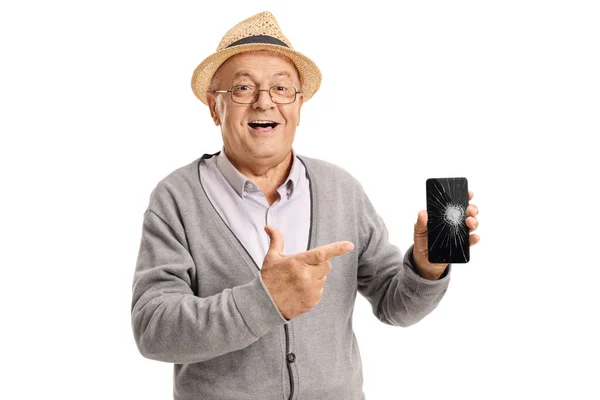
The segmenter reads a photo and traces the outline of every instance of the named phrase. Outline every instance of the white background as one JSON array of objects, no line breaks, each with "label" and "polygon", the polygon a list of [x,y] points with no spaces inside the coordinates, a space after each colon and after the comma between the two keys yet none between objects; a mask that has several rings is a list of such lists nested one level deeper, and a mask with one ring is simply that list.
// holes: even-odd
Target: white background
[{"label": "white background", "polygon": [[354,322],[364,364],[365,392],[369,399],[599,399],[599,323],[598,144],[592,144],[600,134],[600,11],[594,1],[447,1],[335,3],[331,2],[231,1],[5,1],[0,7],[1,261],[1,399],[171,399],[172,366],[142,358],[135,346],[129,320],[131,285],[141,231],[142,216],[154,185],[172,170],[221,147],[220,132],[211,122],[207,108],[192,95],[190,77],[196,65],[215,50],[223,34],[234,24],[258,12],[271,9],[292,45],[319,64],[324,78],[320,92],[304,106],[295,146],[299,154],[325,159],[347,169],[360,180],[389,228],[391,239],[404,250],[412,243],[412,229],[418,210],[425,208],[425,180],[430,177],[467,176],[480,212],[481,243],[472,249],[470,264],[454,266],[450,289],[439,307],[419,324],[403,330],[377,322],[364,298],[357,302]]}]

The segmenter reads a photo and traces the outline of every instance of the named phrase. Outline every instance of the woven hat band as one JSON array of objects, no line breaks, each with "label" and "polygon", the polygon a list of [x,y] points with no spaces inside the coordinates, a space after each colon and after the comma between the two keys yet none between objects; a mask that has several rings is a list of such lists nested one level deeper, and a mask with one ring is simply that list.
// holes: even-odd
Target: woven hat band
[{"label": "woven hat band", "polygon": [[256,43],[265,44],[272,44],[282,46],[289,48],[289,46],[284,42],[276,38],[270,36],[264,35],[257,35],[243,38],[234,42],[227,46],[228,48],[239,45],[248,44],[258,44]]}]

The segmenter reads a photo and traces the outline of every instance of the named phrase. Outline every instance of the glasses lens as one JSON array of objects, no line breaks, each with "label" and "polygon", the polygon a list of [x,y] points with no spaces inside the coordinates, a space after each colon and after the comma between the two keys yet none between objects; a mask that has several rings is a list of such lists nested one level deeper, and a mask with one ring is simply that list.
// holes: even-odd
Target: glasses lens
[{"label": "glasses lens", "polygon": [[231,91],[232,101],[243,104],[248,104],[253,103],[256,97],[257,90],[254,86],[246,85],[240,85],[232,87]]},{"label": "glasses lens", "polygon": [[275,86],[271,87],[269,92],[273,102],[279,104],[286,104],[294,102],[296,94],[296,90],[292,87],[282,86]]}]

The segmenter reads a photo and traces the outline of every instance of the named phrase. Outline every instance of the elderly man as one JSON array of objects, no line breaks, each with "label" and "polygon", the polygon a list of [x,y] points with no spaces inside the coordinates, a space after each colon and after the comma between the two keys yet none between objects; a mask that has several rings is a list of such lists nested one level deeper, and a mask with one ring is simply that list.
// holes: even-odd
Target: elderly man
[{"label": "elderly man", "polygon": [[[375,316],[387,324],[406,326],[416,323],[435,308],[448,287],[449,265],[428,263],[426,211],[419,212],[415,228],[415,242],[405,254],[388,242],[387,230],[358,182],[337,166],[295,154],[292,145],[302,106],[319,88],[321,75],[314,62],[294,50],[270,13],[260,13],[238,24],[226,34],[215,53],[202,62],[194,72],[192,86],[197,97],[208,106],[214,123],[221,128],[224,149],[216,154],[206,155],[166,177],[154,188],[144,219],[141,244],[133,285],[132,321],[135,339],[141,353],[148,358],[174,363],[174,398],[179,400],[204,399],[363,399],[361,361],[352,326],[352,316],[357,290],[371,302]],[[477,227],[476,207],[469,205],[467,223],[471,231]],[[471,245],[480,239],[471,234]]]}]

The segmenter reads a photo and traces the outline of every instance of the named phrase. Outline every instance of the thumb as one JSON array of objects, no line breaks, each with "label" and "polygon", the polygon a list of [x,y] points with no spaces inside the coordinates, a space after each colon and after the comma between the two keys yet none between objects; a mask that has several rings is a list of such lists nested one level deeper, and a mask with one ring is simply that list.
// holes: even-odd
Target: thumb
[{"label": "thumb", "polygon": [[273,252],[278,255],[282,255],[283,251],[284,244],[284,240],[282,234],[277,228],[268,225],[263,228],[269,236],[270,242],[268,253],[272,253]]},{"label": "thumb", "polygon": [[427,223],[428,217],[426,210],[419,211],[417,220],[414,226],[414,243],[413,256],[423,256],[427,257],[428,246],[427,227]]},{"label": "thumb", "polygon": [[425,235],[427,232],[427,225],[428,217],[427,212],[428,211],[423,210],[419,211],[417,220],[414,227],[414,231],[415,235]]}]

